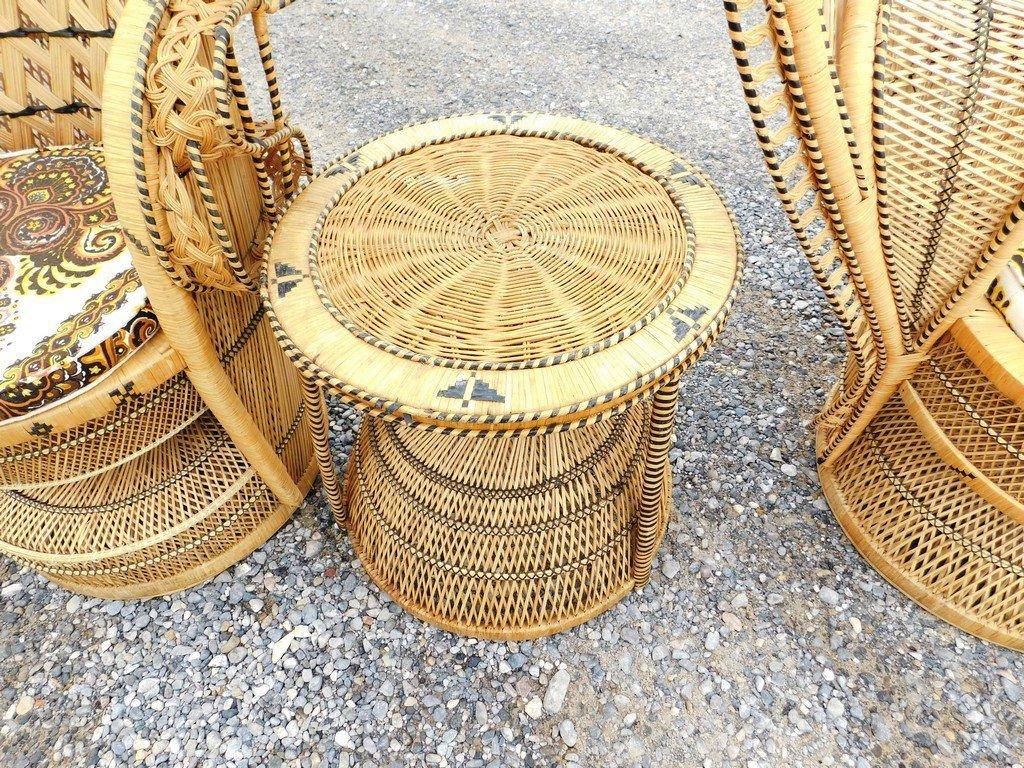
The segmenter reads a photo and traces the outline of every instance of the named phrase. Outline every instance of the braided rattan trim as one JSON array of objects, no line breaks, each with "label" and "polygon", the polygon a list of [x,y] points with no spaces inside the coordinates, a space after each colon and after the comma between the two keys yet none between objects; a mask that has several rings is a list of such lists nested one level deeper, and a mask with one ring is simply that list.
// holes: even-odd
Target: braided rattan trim
[{"label": "braided rattan trim", "polygon": [[[258,289],[250,261],[262,238],[258,236],[271,216],[278,200],[295,192],[295,174],[291,141],[297,138],[304,152],[298,173],[309,174],[308,147],[300,131],[288,125],[281,108],[265,16],[282,5],[224,0],[170,6],[165,0],[156,0],[142,38],[132,95],[133,131],[131,140],[138,189],[149,238],[157,249],[159,262],[178,286],[189,291],[223,290],[244,292]],[[254,123],[232,50],[231,29],[250,11],[271,96],[274,122],[272,131]],[[230,201],[258,193],[262,202],[258,221],[246,221],[248,205],[232,211]],[[147,178],[146,146],[155,147],[154,174],[158,178],[160,206],[153,205]],[[257,229],[246,253],[241,253],[230,233],[248,228]],[[151,115],[145,132],[141,131],[143,114]],[[270,154],[281,161],[280,168],[268,161]],[[221,172],[214,174],[210,167],[223,165]]]}]

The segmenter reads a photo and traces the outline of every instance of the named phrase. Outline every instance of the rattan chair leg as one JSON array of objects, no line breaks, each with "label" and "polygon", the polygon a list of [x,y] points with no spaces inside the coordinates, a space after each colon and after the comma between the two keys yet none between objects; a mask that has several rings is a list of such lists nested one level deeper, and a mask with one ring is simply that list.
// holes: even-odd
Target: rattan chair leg
[{"label": "rattan chair leg", "polygon": [[347,519],[346,507],[342,490],[330,450],[329,439],[329,422],[322,389],[319,383],[303,378],[304,399],[306,404],[308,422],[312,438],[316,458],[320,471],[324,493],[336,522],[341,529],[345,531]]},{"label": "rattan chair leg", "polygon": [[669,472],[668,455],[673,433],[679,386],[679,376],[667,380],[654,395],[649,442],[643,479],[642,495],[637,515],[631,568],[635,589],[641,589],[649,582],[653,558],[664,534],[667,521],[666,484],[672,483]]}]

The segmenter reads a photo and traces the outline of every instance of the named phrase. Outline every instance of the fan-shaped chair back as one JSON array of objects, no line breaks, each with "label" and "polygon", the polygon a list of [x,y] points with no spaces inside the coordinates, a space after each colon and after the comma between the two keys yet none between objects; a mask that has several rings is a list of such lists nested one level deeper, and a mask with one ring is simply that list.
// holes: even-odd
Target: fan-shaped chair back
[{"label": "fan-shaped chair back", "polygon": [[820,0],[731,0],[725,4],[733,47],[758,135],[775,187],[817,278],[846,333],[850,354],[846,375],[823,412],[824,438],[819,440],[819,460],[833,462],[956,319],[972,309],[1024,239],[1021,199],[1024,183],[1024,64],[1020,54],[1024,7],[1018,0],[979,2],[929,2],[925,0],[849,0],[845,3],[837,54]]}]

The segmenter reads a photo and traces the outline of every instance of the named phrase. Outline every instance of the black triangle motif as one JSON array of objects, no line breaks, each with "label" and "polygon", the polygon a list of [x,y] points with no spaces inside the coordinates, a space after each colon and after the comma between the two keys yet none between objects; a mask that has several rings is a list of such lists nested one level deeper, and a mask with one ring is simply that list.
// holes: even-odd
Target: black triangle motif
[{"label": "black triangle motif", "polygon": [[471,398],[473,400],[487,402],[504,402],[505,398],[485,382],[481,380],[475,380]]},{"label": "black triangle motif", "polygon": [[690,171],[684,164],[678,161],[673,161],[670,172],[670,176],[677,177],[686,174],[677,180],[690,185],[701,187],[705,186],[704,182]]},{"label": "black triangle motif", "polygon": [[675,332],[675,337],[677,341],[681,341],[691,329],[691,324],[674,314],[673,313],[672,318],[673,327]]},{"label": "black triangle motif", "polygon": [[465,377],[460,377],[451,385],[446,389],[441,390],[436,394],[440,397],[455,399],[462,399],[466,391],[468,381]]},{"label": "black triangle motif", "polygon": [[277,288],[279,298],[283,298],[306,276],[303,272],[290,265],[285,263],[278,262],[274,264]]}]

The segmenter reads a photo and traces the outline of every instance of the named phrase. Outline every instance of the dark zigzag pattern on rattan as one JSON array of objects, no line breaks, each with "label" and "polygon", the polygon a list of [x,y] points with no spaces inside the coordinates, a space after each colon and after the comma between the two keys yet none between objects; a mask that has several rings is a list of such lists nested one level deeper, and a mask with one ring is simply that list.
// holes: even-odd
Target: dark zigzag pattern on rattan
[{"label": "dark zigzag pattern on rattan", "polygon": [[912,318],[900,283],[896,278],[896,261],[890,224],[890,216],[888,200],[888,164],[886,160],[885,89],[890,16],[890,0],[884,0],[880,6],[877,37],[880,42],[875,47],[872,72],[872,112],[871,117],[872,139],[872,153],[874,164],[879,233],[883,256],[889,273],[904,347],[908,352],[912,350]]},{"label": "dark zigzag pattern on rattan", "polygon": [[903,498],[928,524],[988,563],[1019,577],[1024,577],[1024,567],[1005,560],[979,545],[970,538],[960,533],[943,521],[941,517],[933,511],[914,494],[903,482],[886,455],[873,430],[869,428],[864,433],[869,440],[869,444],[885,475]]},{"label": "dark zigzag pattern on rattan", "polygon": [[[193,540],[180,545],[171,551],[142,561],[129,563],[116,567],[100,568],[68,568],[31,561],[16,555],[8,555],[14,560],[24,566],[52,575],[77,577],[88,576],[100,576],[128,572],[153,565],[191,551],[216,538],[222,533],[230,529],[236,520],[253,507],[254,504],[267,494],[269,488],[257,479],[255,493],[243,501],[241,507],[233,512],[227,519],[221,522],[212,530]],[[304,403],[300,405],[295,417],[285,434],[277,446],[278,453],[282,452],[297,432],[305,411]],[[193,525],[199,520],[193,517],[189,522]],[[213,510],[207,510],[205,514],[212,514]]]},{"label": "dark zigzag pattern on rattan", "polygon": [[957,285],[952,295],[948,297],[942,306],[929,320],[917,338],[916,345],[918,349],[924,348],[934,340],[935,333],[958,304],[961,297],[978,278],[992,260],[1001,245],[1020,224],[1024,216],[1024,197],[1016,203],[1000,227],[995,236],[984,252]]},{"label": "dark zigzag pattern on rattan", "polygon": [[[572,525],[586,519],[614,502],[623,492],[646,457],[644,450],[649,438],[649,422],[645,416],[644,422],[648,425],[621,475],[610,484],[609,493],[596,502],[581,507],[575,511],[546,522],[534,522],[517,525],[490,525],[468,522],[456,514],[459,510],[447,507],[438,509],[429,507],[415,497],[411,491],[402,481],[395,470],[381,454],[380,460],[387,484],[410,506],[433,523],[445,526],[457,531],[488,536],[522,536],[549,532],[557,528]],[[378,430],[371,426],[368,432],[369,445],[379,454]],[[453,484],[445,486],[451,488],[468,489],[468,486]]]},{"label": "dark zigzag pattern on rattan", "polygon": [[966,85],[960,98],[960,117],[954,129],[955,140],[939,185],[938,198],[931,222],[932,230],[926,241],[925,252],[919,265],[917,282],[911,297],[911,306],[919,317],[923,312],[923,292],[932,271],[943,228],[955,190],[955,180],[961,164],[961,159],[965,149],[969,123],[973,115],[987,55],[992,6],[991,0],[975,3],[974,51]]}]

